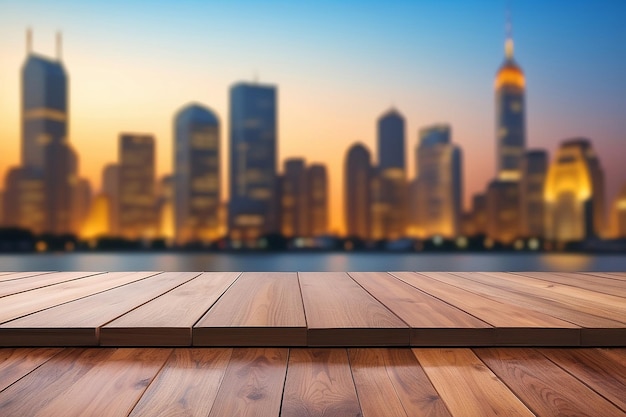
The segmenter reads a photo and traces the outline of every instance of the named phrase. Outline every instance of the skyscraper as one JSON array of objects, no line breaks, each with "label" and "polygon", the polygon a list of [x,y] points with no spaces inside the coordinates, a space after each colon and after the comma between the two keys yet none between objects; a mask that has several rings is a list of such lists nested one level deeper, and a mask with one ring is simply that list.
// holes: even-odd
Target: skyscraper
[{"label": "skyscraper", "polygon": [[68,135],[67,129],[68,123],[68,78],[60,56],[61,52],[60,35],[57,35],[57,59],[53,60],[32,52],[32,34],[30,29],[27,34],[27,58],[22,70],[22,100],[21,115],[22,129],[21,158],[22,166],[33,169],[40,173],[44,168],[44,151],[46,146],[51,143],[66,143]]},{"label": "skyscraper", "polygon": [[220,129],[218,117],[209,109],[197,104],[191,104],[180,110],[175,117],[174,162],[174,209],[176,238],[179,243],[193,240],[210,241],[218,238],[220,230],[219,217],[219,210],[221,194],[220,179]]},{"label": "skyscraper", "polygon": [[520,210],[521,222],[521,235],[525,237],[543,237],[544,233],[544,200],[543,195],[548,163],[548,156],[546,151],[542,150],[533,150],[526,152],[522,164],[522,176],[520,186],[520,198],[521,206]]},{"label": "skyscraper", "polygon": [[321,164],[312,164],[307,171],[307,184],[308,196],[309,222],[310,220],[309,230],[311,236],[320,236],[328,233],[328,184],[326,167]]},{"label": "skyscraper", "polygon": [[27,58],[23,67],[21,76],[22,86],[21,121],[22,132],[21,149],[21,174],[17,175],[24,184],[14,184],[17,194],[10,204],[18,205],[9,211],[16,214],[19,219],[17,223],[34,231],[43,231],[56,234],[72,233],[77,231],[74,216],[74,194],[77,183],[78,159],[68,140],[68,78],[61,60],[61,36],[57,33],[57,59],[50,59],[32,52],[32,32],[27,30]]},{"label": "skyscraper", "polygon": [[102,171],[102,193],[108,198],[108,208],[107,212],[108,218],[108,229],[106,233],[115,236],[117,236],[119,232],[119,218],[120,174],[120,164],[107,164]]},{"label": "skyscraper", "polygon": [[513,42],[510,22],[507,22],[507,35],[505,43],[505,60],[497,72],[494,83],[496,107],[496,124],[497,150],[496,154],[497,168],[497,180],[504,181],[518,181],[521,177],[522,162],[524,155],[526,138],[525,127],[525,80],[524,73],[515,61],[513,55]]},{"label": "skyscraper", "polygon": [[450,125],[435,125],[421,130],[419,143],[416,149],[417,173],[417,213],[416,211],[418,229],[423,237],[429,237],[437,235],[450,238],[455,237],[459,232],[459,225],[462,207],[462,161],[460,148],[450,143]]},{"label": "skyscraper", "polygon": [[512,243],[520,234],[520,185],[518,181],[504,181],[495,179],[489,183],[486,196],[487,210],[487,236],[493,240],[506,244]]},{"label": "skyscraper", "polygon": [[300,158],[292,158],[285,160],[281,185],[281,233],[287,237],[305,237],[310,235],[309,226],[310,225],[309,212],[308,189],[307,172],[304,159]]},{"label": "skyscraper", "polygon": [[578,241],[587,238],[601,235],[604,227],[604,179],[599,160],[591,145],[589,140],[582,138],[574,138],[563,142],[559,148],[552,163],[549,168],[544,189],[545,213],[545,233],[547,238],[563,242],[570,241]]},{"label": "skyscraper", "polygon": [[147,238],[154,237],[156,230],[155,201],[155,145],[153,136],[141,134],[121,134],[119,145],[119,162],[120,166],[119,179],[119,234],[130,239]]},{"label": "skyscraper", "polygon": [[239,83],[231,87],[230,94],[230,177],[229,234],[232,239],[252,241],[265,233],[279,232],[276,202],[277,171],[277,104],[276,87],[267,85]]},{"label": "skyscraper", "polygon": [[626,183],[622,187],[620,192],[614,201],[612,211],[613,233],[613,237],[622,239],[626,238]]},{"label": "skyscraper", "polygon": [[364,239],[369,239],[371,236],[371,215],[370,211],[371,203],[371,196],[370,192],[371,184],[371,173],[372,169],[370,152],[364,145],[357,143],[350,147],[347,153],[344,168],[344,179],[345,183],[344,188],[345,197],[344,204],[344,217],[348,236]]},{"label": "skyscraper", "polygon": [[395,239],[406,235],[407,199],[407,189],[405,155],[405,122],[403,116],[395,109],[391,109],[379,118],[377,126],[377,138],[378,166],[376,172],[376,180],[373,191],[374,205],[373,209],[375,228],[379,237],[387,239]]}]

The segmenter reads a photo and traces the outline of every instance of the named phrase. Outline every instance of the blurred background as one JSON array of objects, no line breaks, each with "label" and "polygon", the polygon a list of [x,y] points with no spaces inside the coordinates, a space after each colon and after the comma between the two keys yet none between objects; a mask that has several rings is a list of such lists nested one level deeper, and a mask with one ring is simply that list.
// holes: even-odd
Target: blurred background
[{"label": "blurred background", "polygon": [[[97,1],[0,1],[0,252],[138,251],[153,250],[233,251],[253,250],[441,252],[445,251],[622,253],[626,252],[626,24],[626,2],[610,0],[538,1],[347,1],[337,2]],[[375,269],[380,263],[338,263],[326,257],[327,268]],[[464,269],[507,269],[500,264],[472,264]],[[530,263],[518,260],[509,269],[518,269]],[[4,259],[4,267],[20,268]]]}]

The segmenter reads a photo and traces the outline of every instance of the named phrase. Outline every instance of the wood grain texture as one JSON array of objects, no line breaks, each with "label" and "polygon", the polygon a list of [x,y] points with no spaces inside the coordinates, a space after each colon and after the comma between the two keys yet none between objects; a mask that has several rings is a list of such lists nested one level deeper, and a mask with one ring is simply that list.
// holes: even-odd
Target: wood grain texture
[{"label": "wood grain texture", "polygon": [[613,349],[613,352],[621,352],[621,357],[616,360],[606,353],[608,349],[536,349],[543,355],[610,401],[626,413],[626,349]]},{"label": "wood grain texture", "polygon": [[244,349],[234,349],[209,417],[222,417],[226,416],[241,417],[278,417],[279,415],[287,365],[288,355],[288,350],[283,348],[248,348]]},{"label": "wood grain texture", "polygon": [[204,417],[208,415],[212,407],[232,353],[232,349],[228,348],[198,349],[188,348],[190,349],[175,349],[173,353],[157,376],[153,381],[132,411],[129,417]]},{"label": "wood grain texture", "polygon": [[104,326],[100,330],[100,344],[104,346],[190,346],[192,342],[192,327],[207,311],[237,278],[241,273],[225,272],[210,272],[203,274],[133,310]]},{"label": "wood grain texture", "polygon": [[6,348],[0,350],[0,392],[41,365],[60,352],[60,349],[52,348]]},{"label": "wood grain texture", "polygon": [[308,328],[308,346],[408,346],[410,342],[410,328],[406,324],[360,286],[345,273],[325,273],[303,272],[299,274]]},{"label": "wood grain texture", "polygon": [[619,321],[626,324],[626,304],[623,298],[565,285],[555,283],[537,278],[511,273],[501,273],[485,272],[484,274],[492,276],[499,279],[518,283],[541,290],[545,298],[568,303],[580,310],[595,315],[613,320]]},{"label": "wood grain texture", "polygon": [[157,274],[157,272],[112,272],[110,273],[93,275],[79,280],[73,280],[54,285],[12,295],[5,297],[0,305],[0,323],[2,323],[52,307],[103,291],[139,280]]},{"label": "wood grain texture", "polygon": [[439,396],[415,357],[409,349],[367,348],[349,349],[351,368],[364,417],[419,417],[423,416],[436,417],[450,417],[450,414],[443,401]]},{"label": "wood grain texture", "polygon": [[17,279],[39,275],[50,274],[56,271],[29,271],[27,272],[3,272],[0,276],[0,281],[9,281]]},{"label": "wood grain texture", "polygon": [[44,274],[27,277],[16,280],[4,281],[0,282],[0,297],[4,297],[8,295],[14,294],[39,288],[85,277],[98,274],[106,274],[102,272],[56,272],[54,273]]},{"label": "wood grain texture", "polygon": [[196,324],[193,328],[193,346],[306,346],[306,325],[298,281],[296,273],[244,273],[237,280]]},{"label": "wood grain texture", "polygon": [[580,342],[580,327],[573,324],[530,309],[497,301],[436,280],[428,276],[429,273],[420,274],[407,272],[393,272],[394,275],[411,285],[457,307],[495,327],[495,343],[499,345],[578,346]]},{"label": "wood grain texture", "polygon": [[4,345],[57,346],[75,346],[98,345],[99,328],[114,319],[191,279],[199,274],[190,272],[178,273],[168,272],[70,302],[2,324],[0,328],[0,339]]},{"label": "wood grain texture", "polygon": [[622,297],[626,297],[626,285],[623,281],[612,279],[575,273],[565,272],[561,273],[557,272],[528,272],[518,273],[514,272],[514,274],[536,278],[541,280],[579,288],[610,295]]},{"label": "wood grain texture", "polygon": [[352,278],[392,312],[411,327],[411,336],[410,345],[415,346],[439,346],[443,344],[447,346],[454,344],[460,346],[492,345],[495,337],[492,326],[454,307],[411,286],[387,273],[377,272],[352,272],[348,273]]},{"label": "wood grain texture", "polygon": [[622,281],[626,281],[626,275],[623,276],[618,273],[608,272],[581,272],[582,274],[592,276],[596,276]]},{"label": "wood grain texture", "polygon": [[509,349],[497,348],[476,348],[475,353],[526,405],[538,415],[545,416],[567,415],[584,416],[623,417],[624,413],[607,400],[533,349],[513,348]]},{"label": "wood grain texture", "polygon": [[432,383],[453,416],[508,416],[530,416],[534,415],[484,363],[480,361],[470,349],[436,349],[414,348],[413,352]]},{"label": "wood grain texture", "polygon": [[[58,364],[52,359],[11,387],[16,387],[15,392],[8,392],[13,398],[5,403],[1,402],[5,393],[0,394],[0,413],[3,417],[18,416],[31,416],[35,417],[52,416],[83,416],[114,417],[127,415],[138,400],[171,353],[170,349],[117,349],[112,352],[87,352],[91,357],[86,360],[84,356],[79,355],[71,366],[66,360]],[[44,376],[41,380],[34,375],[39,370],[60,376],[55,382]]]},{"label": "wood grain texture", "polygon": [[357,397],[346,349],[290,349],[289,359],[280,417],[361,417],[361,411]]}]

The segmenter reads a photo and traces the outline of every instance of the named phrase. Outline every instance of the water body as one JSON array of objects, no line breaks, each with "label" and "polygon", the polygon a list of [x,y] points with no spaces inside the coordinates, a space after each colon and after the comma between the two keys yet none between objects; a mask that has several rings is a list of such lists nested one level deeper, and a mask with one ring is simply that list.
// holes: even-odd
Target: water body
[{"label": "water body", "polygon": [[214,253],[207,254],[189,253],[152,253],[127,254],[113,253],[30,254],[0,255],[0,271],[33,271],[46,270],[69,271],[271,271],[606,271],[626,271],[626,255],[546,254],[492,254],[482,253],[462,254],[384,253]]}]

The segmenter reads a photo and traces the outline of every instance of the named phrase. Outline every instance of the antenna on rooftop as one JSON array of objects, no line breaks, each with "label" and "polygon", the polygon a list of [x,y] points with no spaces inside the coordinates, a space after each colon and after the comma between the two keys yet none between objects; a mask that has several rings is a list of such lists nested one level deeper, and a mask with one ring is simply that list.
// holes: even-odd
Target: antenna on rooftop
[{"label": "antenna on rooftop", "polygon": [[62,35],[61,31],[57,31],[56,36],[56,50],[57,60],[60,61],[61,61],[62,57]]},{"label": "antenna on rooftop", "polygon": [[32,30],[29,26],[26,31],[26,49],[27,55],[32,53],[32,38],[33,38],[32,34]]}]

